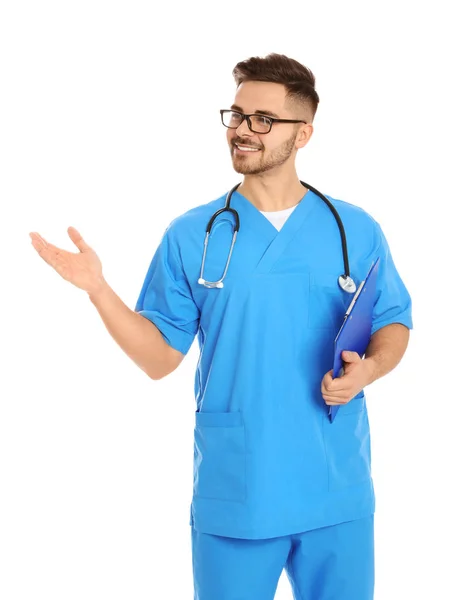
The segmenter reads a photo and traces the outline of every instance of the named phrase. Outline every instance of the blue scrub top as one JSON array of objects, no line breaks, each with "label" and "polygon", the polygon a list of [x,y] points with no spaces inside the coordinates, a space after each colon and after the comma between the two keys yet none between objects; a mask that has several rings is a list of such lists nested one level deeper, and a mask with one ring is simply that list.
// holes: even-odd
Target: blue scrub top
[{"label": "blue scrub top", "polygon": [[[186,355],[197,334],[200,352],[194,383],[195,404],[193,495],[189,522],[200,532],[240,538],[258,539],[282,536],[365,517],[375,512],[375,498],[371,470],[370,434],[365,396],[363,391],[341,408],[332,424],[328,419],[328,408],[319,390],[323,376],[332,368],[334,340],[352,296],[339,288],[338,276],[344,272],[340,235],[334,217],[324,202],[312,190],[307,192],[279,232],[251,202],[236,190],[230,202],[240,215],[240,228],[223,288],[208,289],[198,283],[206,226],[213,213],[224,206],[226,194],[212,202],[191,209],[170,223],[150,264],[135,309],[157,326],[168,344]],[[347,237],[351,274],[357,285],[364,279],[373,261],[380,257],[376,302],[374,307],[372,333],[391,323],[400,323],[412,329],[411,298],[395,267],[385,236],[377,222],[361,208],[327,196],[342,217]],[[224,271],[232,237],[233,216],[224,212],[216,221],[209,239],[204,278],[216,282]]]}]

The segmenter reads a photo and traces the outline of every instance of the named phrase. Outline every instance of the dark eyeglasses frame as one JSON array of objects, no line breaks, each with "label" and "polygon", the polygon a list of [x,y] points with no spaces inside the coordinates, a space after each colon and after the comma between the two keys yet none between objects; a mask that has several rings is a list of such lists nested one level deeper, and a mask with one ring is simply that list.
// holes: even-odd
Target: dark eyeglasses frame
[{"label": "dark eyeglasses frame", "polygon": [[[292,123],[302,123],[307,124],[307,122],[303,120],[296,120],[282,119],[271,117],[265,114],[256,113],[250,114],[245,114],[239,111],[232,109],[222,109],[220,111],[223,125],[228,128],[237,129],[243,122],[246,118],[248,127],[252,132],[257,133],[262,135],[270,132],[272,128],[273,122]],[[252,127],[251,118],[249,118],[253,116],[264,117],[270,120],[270,127],[268,131],[264,133],[265,132],[255,131]],[[226,112],[233,112],[242,116],[240,123],[236,127],[232,127],[225,125],[223,119],[223,114]]]}]

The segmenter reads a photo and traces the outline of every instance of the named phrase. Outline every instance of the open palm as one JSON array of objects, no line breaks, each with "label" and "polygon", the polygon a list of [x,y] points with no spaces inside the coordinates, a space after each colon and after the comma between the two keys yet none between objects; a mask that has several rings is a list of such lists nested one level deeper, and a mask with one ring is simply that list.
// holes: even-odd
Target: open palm
[{"label": "open palm", "polygon": [[98,287],[102,279],[102,267],[100,259],[94,251],[83,239],[79,232],[73,227],[69,227],[67,231],[70,238],[80,251],[79,253],[73,253],[60,248],[46,241],[36,231],[29,234],[32,240],[32,244],[44,261],[55,269],[61,277],[89,293]]}]

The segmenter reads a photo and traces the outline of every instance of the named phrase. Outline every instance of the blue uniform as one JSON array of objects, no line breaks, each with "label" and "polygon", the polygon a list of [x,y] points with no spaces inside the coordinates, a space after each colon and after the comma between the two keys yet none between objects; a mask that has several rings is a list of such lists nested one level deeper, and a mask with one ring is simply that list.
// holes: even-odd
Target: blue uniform
[{"label": "blue uniform", "polygon": [[193,575],[196,600],[273,600],[281,573],[284,568],[293,591],[294,600],[372,600],[374,588],[374,515],[365,518],[291,535],[261,540],[246,540],[201,533],[192,528]]},{"label": "blue uniform", "polygon": [[[333,342],[352,297],[340,288],[336,279],[343,273],[341,242],[335,219],[323,201],[309,190],[279,231],[238,190],[232,195],[231,205],[240,215],[240,227],[223,289],[209,289],[198,283],[206,225],[212,214],[225,205],[225,195],[212,202],[191,209],[170,223],[150,264],[135,309],[158,327],[168,344],[186,354],[197,334],[200,351],[194,386],[196,404],[194,438],[194,471],[190,523],[198,533],[254,540],[281,537],[368,517],[375,511],[375,498],[371,472],[370,435],[365,396],[363,391],[340,409],[333,423],[329,423],[328,408],[320,392],[322,376],[333,367]],[[380,257],[376,302],[374,308],[372,333],[393,322],[412,328],[410,297],[393,263],[388,244],[378,223],[361,208],[327,196],[341,216],[347,236],[351,275],[358,285],[365,277],[373,260]],[[221,277],[229,253],[233,221],[231,213],[223,213],[212,228],[206,259],[204,278],[213,282]]]}]

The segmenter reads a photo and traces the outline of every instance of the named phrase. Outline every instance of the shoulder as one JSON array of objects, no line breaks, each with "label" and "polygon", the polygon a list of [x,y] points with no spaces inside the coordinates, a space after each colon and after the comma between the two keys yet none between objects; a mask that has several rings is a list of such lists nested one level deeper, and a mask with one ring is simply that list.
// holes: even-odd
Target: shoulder
[{"label": "shoulder", "polygon": [[381,226],[373,216],[361,207],[350,202],[325,194],[327,198],[335,208],[341,219],[345,230],[348,247],[354,251],[361,253],[365,256],[376,253],[385,241],[384,235]]},{"label": "shoulder", "polygon": [[379,237],[381,229],[379,224],[373,216],[361,207],[357,205],[347,201],[333,197],[327,194],[325,195],[330,201],[338,213],[344,224],[344,227],[352,233],[360,233],[367,237],[371,235],[376,238]]},{"label": "shoulder", "polygon": [[375,227],[377,223],[373,216],[361,207],[348,201],[332,197],[331,195],[325,194],[326,196],[331,202],[338,212],[340,216],[357,222],[362,225],[367,224],[370,226]]},{"label": "shoulder", "polygon": [[186,233],[193,228],[197,228],[201,225],[207,226],[207,223],[211,216],[218,210],[224,206],[225,202],[226,194],[223,194],[222,196],[206,203],[194,207],[190,209],[173,219],[168,226],[167,230],[176,235],[179,233]]}]

